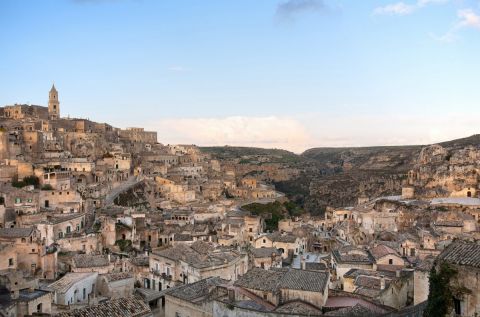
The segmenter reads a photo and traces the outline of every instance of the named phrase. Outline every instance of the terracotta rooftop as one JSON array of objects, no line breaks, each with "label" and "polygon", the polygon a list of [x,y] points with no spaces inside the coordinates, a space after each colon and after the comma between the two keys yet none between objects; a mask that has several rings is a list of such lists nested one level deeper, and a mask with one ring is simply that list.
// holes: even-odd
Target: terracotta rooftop
[{"label": "terracotta rooftop", "polygon": [[284,304],[273,310],[277,313],[298,314],[310,316],[321,316],[323,311],[319,308],[309,303],[298,300],[294,301],[292,301]]},{"label": "terracotta rooftop", "polygon": [[48,286],[48,288],[53,290],[57,292],[64,293],[69,289],[76,283],[85,279],[89,277],[96,276],[97,276],[97,272],[89,273],[91,272],[87,273],[67,273],[65,276],[58,280]]},{"label": "terracotta rooftop", "polygon": [[75,267],[79,268],[83,268],[98,267],[108,266],[110,263],[107,256],[105,255],[94,255],[78,254],[73,257],[73,261],[75,265]]},{"label": "terracotta rooftop", "polygon": [[135,317],[152,316],[152,313],[148,305],[142,301],[134,297],[128,297],[126,298],[121,298],[115,299],[90,307],[82,309],[74,310],[70,312],[65,312],[53,316],[64,317]]},{"label": "terracotta rooftop", "polygon": [[449,246],[438,256],[437,260],[459,265],[469,266],[473,267],[480,268],[480,244],[473,242],[469,242],[457,241],[459,242],[454,242]]},{"label": "terracotta rooftop", "polygon": [[391,254],[399,256],[396,250],[393,249],[385,245],[381,244],[378,245],[370,250],[370,252],[375,259],[378,259]]},{"label": "terracotta rooftop", "polygon": [[318,271],[311,271],[286,268],[267,270],[256,268],[254,268],[238,279],[234,285],[245,288],[265,291],[276,292],[282,289],[290,289],[317,292],[323,292],[328,285],[329,273]]},{"label": "terracotta rooftop", "polygon": [[188,284],[173,288],[167,292],[168,295],[185,300],[190,302],[197,303],[202,301],[209,296],[212,292],[216,290],[216,286],[225,285],[229,282],[218,277],[210,277],[191,284]]},{"label": "terracotta rooftop", "polygon": [[32,227],[30,228],[0,228],[0,238],[24,238],[29,237],[32,233],[34,229]]},{"label": "terracotta rooftop", "polygon": [[164,249],[158,250],[153,250],[152,254],[167,258],[176,261],[183,261],[196,268],[200,269],[223,265],[230,263],[238,259],[241,255],[235,251],[231,250],[211,249],[209,252],[208,244],[203,242],[200,244],[198,241],[189,246],[182,244]]},{"label": "terracotta rooftop", "polygon": [[341,308],[337,310],[330,311],[324,314],[324,316],[336,316],[341,317],[339,316],[360,317],[369,317],[378,315],[369,309],[359,304],[355,305],[350,307]]},{"label": "terracotta rooftop", "polygon": [[133,277],[130,273],[122,272],[120,273],[112,273],[106,274],[104,275],[106,279],[108,282],[112,282],[122,280],[129,279]]},{"label": "terracotta rooftop", "polygon": [[281,253],[278,249],[274,248],[253,248],[252,251],[253,256],[256,258],[262,258],[271,257],[273,253],[274,254],[278,256],[282,254]]}]

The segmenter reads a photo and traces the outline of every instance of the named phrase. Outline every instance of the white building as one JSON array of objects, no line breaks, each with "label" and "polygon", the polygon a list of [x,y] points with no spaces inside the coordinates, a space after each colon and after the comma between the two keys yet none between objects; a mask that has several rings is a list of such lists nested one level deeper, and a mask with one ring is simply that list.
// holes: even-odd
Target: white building
[{"label": "white building", "polygon": [[54,292],[53,300],[56,305],[66,305],[85,302],[88,301],[89,295],[95,293],[95,284],[99,273],[93,272],[91,273],[67,273],[65,276],[48,286],[49,289]]}]

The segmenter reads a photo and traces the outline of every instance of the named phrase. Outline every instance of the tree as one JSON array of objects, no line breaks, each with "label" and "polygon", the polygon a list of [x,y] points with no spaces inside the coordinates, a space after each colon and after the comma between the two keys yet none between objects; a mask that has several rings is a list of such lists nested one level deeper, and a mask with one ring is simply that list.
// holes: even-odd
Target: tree
[{"label": "tree", "polygon": [[437,317],[446,316],[453,306],[453,293],[450,284],[451,279],[458,273],[456,269],[450,266],[448,263],[442,262],[439,267],[439,271],[436,270],[435,266],[431,269],[429,279],[429,293],[427,306],[424,312],[424,317]]}]

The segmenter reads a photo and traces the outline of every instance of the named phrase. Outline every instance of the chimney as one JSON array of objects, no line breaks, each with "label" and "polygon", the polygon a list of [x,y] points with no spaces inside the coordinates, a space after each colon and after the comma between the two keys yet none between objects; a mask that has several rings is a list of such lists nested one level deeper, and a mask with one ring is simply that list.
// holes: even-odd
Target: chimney
[{"label": "chimney", "polygon": [[396,277],[399,278],[401,277],[401,270],[396,270]]},{"label": "chimney", "polygon": [[301,258],[301,268],[302,270],[306,270],[306,267],[305,258],[303,255]]},{"label": "chimney", "polygon": [[109,252],[107,256],[108,256],[108,261],[110,264],[111,260],[111,256]]},{"label": "chimney", "polygon": [[380,278],[380,290],[384,290],[385,288],[385,279],[383,275],[381,275]]}]

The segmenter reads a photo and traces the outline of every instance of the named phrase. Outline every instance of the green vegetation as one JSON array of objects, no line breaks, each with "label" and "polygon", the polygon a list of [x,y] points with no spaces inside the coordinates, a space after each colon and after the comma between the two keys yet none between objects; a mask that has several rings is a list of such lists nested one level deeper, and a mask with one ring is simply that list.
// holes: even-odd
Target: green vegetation
[{"label": "green vegetation", "polygon": [[12,182],[12,186],[18,188],[22,188],[26,186],[32,185],[36,188],[38,188],[40,183],[39,180],[39,178],[35,176],[26,176],[28,177],[24,177],[22,181],[14,180]]},{"label": "green vegetation", "polygon": [[121,252],[129,252],[133,249],[132,245],[132,241],[130,240],[124,240],[120,239],[115,242],[115,245],[119,246]]},{"label": "green vegetation", "polygon": [[42,186],[41,190],[53,190],[53,187],[49,184],[45,184],[47,185]]},{"label": "green vegetation", "polygon": [[101,226],[102,226],[100,222],[95,222],[93,226],[93,231],[95,232],[99,232],[101,228]]},{"label": "green vegetation", "polygon": [[430,283],[429,288],[428,304],[424,312],[424,317],[429,317],[446,316],[453,306],[453,298],[454,296],[452,288],[450,285],[450,280],[458,273],[456,269],[451,267],[446,263],[442,263],[438,272],[436,270],[434,266],[430,272],[429,283]]},{"label": "green vegetation", "polygon": [[297,163],[302,161],[305,159],[301,156],[285,150],[277,149],[269,149],[250,147],[238,147],[224,146],[222,147],[201,147],[200,149],[204,152],[209,153],[220,159],[231,159],[242,158],[239,163],[242,164],[247,164],[252,163],[261,164],[263,163],[257,162],[257,157],[268,157],[268,161],[264,163]]},{"label": "green vegetation", "polygon": [[305,212],[303,209],[293,202],[289,202],[281,203],[275,200],[275,202],[264,204],[258,203],[254,203],[242,206],[244,210],[250,211],[254,215],[262,216],[265,220],[266,225],[266,229],[271,231],[278,230],[278,222],[286,217],[287,215],[292,216],[298,216]]},{"label": "green vegetation", "polygon": [[286,202],[284,202],[284,206],[287,210],[289,215],[293,217],[298,216],[299,216],[304,213],[304,210],[298,205],[294,202],[290,201]]},{"label": "green vegetation", "polygon": [[279,202],[275,201],[275,202],[266,204],[256,203],[249,204],[242,207],[245,210],[250,211],[253,215],[257,215],[261,216],[265,218],[266,228],[268,230],[277,230],[279,221],[284,218],[286,211],[285,207]]}]

